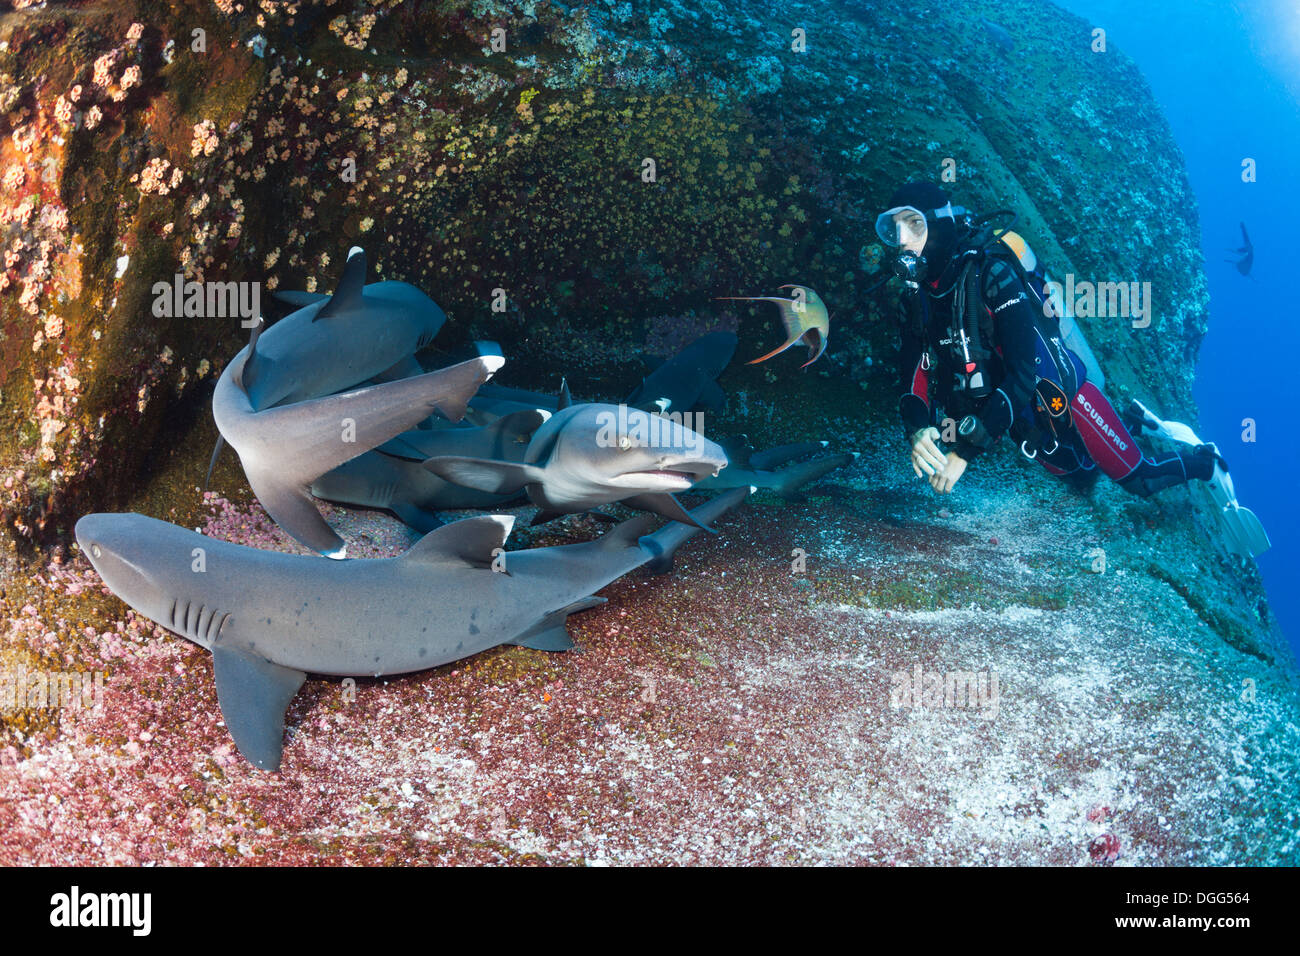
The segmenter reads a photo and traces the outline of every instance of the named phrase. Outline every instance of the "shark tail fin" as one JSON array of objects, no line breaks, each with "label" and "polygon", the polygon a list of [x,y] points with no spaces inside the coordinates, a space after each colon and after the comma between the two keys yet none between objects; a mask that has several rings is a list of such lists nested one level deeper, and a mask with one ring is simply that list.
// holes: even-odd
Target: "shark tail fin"
[{"label": "shark tail fin", "polygon": [[[672,521],[655,533],[643,536],[639,541],[640,547],[646,554],[648,567],[657,574],[671,569],[675,552],[680,545],[700,530],[698,526]],[[690,510],[690,516],[702,526],[714,520],[745,499],[753,489],[748,486],[726,492]]]}]

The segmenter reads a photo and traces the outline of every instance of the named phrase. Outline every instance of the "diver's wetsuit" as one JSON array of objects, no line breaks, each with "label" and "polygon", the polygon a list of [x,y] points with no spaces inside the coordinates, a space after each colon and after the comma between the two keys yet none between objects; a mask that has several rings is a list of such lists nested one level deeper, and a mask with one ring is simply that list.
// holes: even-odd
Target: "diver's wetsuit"
[{"label": "diver's wetsuit", "polygon": [[[973,414],[982,424],[988,440],[976,444],[959,437],[954,446],[955,453],[969,462],[987,450],[1008,431],[1025,452],[1058,476],[1087,472],[1096,467],[1131,492],[1143,496],[1194,478],[1209,480],[1216,460],[1210,446],[1157,459],[1146,458],[1102,391],[1086,379],[1084,363],[1062,343],[1054,322],[1042,315],[1042,306],[1009,264],[989,255],[978,265],[981,304],[992,316],[993,340],[985,374],[995,389],[978,399],[959,387],[957,362],[964,358],[954,348],[953,307],[960,281],[950,274],[922,282],[922,290],[901,299],[900,412],[909,436],[924,427],[939,424],[940,409],[956,421]],[[942,282],[945,295],[933,299]]]}]

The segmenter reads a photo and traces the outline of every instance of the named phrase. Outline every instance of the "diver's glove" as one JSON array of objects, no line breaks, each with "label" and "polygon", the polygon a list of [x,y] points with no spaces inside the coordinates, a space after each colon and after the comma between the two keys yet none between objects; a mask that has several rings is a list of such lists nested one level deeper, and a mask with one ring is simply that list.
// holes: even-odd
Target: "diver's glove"
[{"label": "diver's glove", "polygon": [[918,477],[929,477],[941,471],[947,466],[947,457],[937,443],[940,438],[940,431],[935,426],[928,426],[915,431],[911,437],[912,451],[911,455],[913,468]]}]

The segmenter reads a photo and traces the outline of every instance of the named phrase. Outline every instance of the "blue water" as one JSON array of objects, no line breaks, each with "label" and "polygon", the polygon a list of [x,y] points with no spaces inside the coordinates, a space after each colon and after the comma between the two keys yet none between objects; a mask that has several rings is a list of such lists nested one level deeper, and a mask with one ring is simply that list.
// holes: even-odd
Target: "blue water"
[{"label": "blue water", "polygon": [[[1300,657],[1300,588],[1296,587],[1300,553],[1300,524],[1294,515],[1300,478],[1300,314],[1295,305],[1300,196],[1296,165],[1300,160],[1300,4],[1290,0],[1055,0],[1056,4],[1106,29],[1108,41],[1133,58],[1147,79],[1183,151],[1198,204],[1211,301],[1209,332],[1201,347],[1195,389],[1204,439],[1218,442],[1229,462],[1239,499],[1258,514],[1274,545],[1259,561],[1272,607]],[[1243,278],[1229,261],[1229,249],[1241,246],[1239,221],[1244,221],[1257,251],[1251,277]],[[1244,156],[1257,160],[1257,182],[1245,184],[1240,177]],[[1242,421],[1256,421],[1257,442],[1244,443]]]}]

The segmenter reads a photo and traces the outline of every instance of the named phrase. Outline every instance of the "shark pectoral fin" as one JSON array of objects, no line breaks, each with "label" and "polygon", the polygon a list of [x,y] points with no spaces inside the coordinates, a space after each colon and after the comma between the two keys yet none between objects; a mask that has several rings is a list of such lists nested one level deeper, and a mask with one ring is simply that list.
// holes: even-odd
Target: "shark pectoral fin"
[{"label": "shark pectoral fin", "polygon": [[268,514],[283,531],[305,546],[323,555],[342,558],[345,548],[345,542],[325,521],[305,488],[284,484],[271,475],[258,470],[251,470],[246,467],[245,472],[254,493]]},{"label": "shark pectoral fin", "polygon": [[654,513],[670,519],[682,522],[712,533],[717,532],[698,521],[683,507],[672,493],[649,493],[622,499],[622,503],[629,507]]},{"label": "shark pectoral fin", "polygon": [[223,718],[241,754],[261,770],[275,771],[280,769],[286,708],[305,680],[304,672],[276,664],[247,651],[217,643],[213,648],[214,672],[219,705]]},{"label": "shark pectoral fin", "polygon": [[482,568],[489,568],[502,549],[513,527],[514,515],[483,515],[464,519],[444,525],[430,532],[401,556],[401,560],[437,562],[451,560]]},{"label": "shark pectoral fin", "polygon": [[837,455],[812,460],[785,468],[775,473],[776,480],[772,487],[785,500],[802,500],[801,489],[823,477],[830,472],[851,463],[856,459],[853,453],[842,453]]},{"label": "shark pectoral fin", "polygon": [[748,462],[753,469],[763,471],[769,471],[796,459],[822,451],[826,446],[822,441],[793,443],[779,446],[753,453]]},{"label": "shark pectoral fin", "polygon": [[316,321],[357,309],[361,306],[367,266],[365,252],[358,247],[353,247],[349,252],[343,273],[334,293],[312,320]]},{"label": "shark pectoral fin", "polygon": [[697,399],[697,403],[716,412],[721,412],[725,406],[726,398],[724,391],[717,382],[713,381],[705,384],[702,388]]},{"label": "shark pectoral fin", "polygon": [[399,361],[389,368],[373,377],[373,381],[377,383],[393,381],[426,373],[424,367],[411,355]]},{"label": "shark pectoral fin", "polygon": [[427,534],[445,525],[436,513],[409,503],[401,502],[394,502],[389,505],[389,509],[405,524],[421,534]]},{"label": "shark pectoral fin", "polygon": [[601,597],[591,596],[574,602],[556,611],[547,614],[542,620],[522,634],[506,643],[538,650],[557,652],[571,650],[575,645],[567,630],[567,617],[573,613],[606,603],[607,599]]},{"label": "shark pectoral fin", "polygon": [[533,465],[489,459],[482,459],[457,456],[440,456],[427,459],[423,464],[426,469],[446,480],[462,486],[496,494],[518,493],[525,485],[541,480],[541,470]]},{"label": "shark pectoral fin", "polygon": [[530,523],[530,527],[541,525],[549,522],[563,516],[564,512],[546,509],[540,509],[534,516]]},{"label": "shark pectoral fin", "polygon": [[330,298],[327,294],[302,291],[277,291],[272,293],[272,297],[276,300],[298,308],[302,308]]}]

